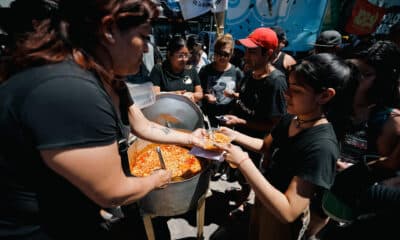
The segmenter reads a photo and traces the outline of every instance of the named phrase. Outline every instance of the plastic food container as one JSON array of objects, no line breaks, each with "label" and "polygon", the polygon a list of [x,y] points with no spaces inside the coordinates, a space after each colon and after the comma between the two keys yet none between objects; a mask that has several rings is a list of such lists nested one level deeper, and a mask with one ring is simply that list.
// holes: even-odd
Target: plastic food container
[{"label": "plastic food container", "polygon": [[156,96],[153,90],[153,86],[152,82],[147,82],[145,83],[139,84],[135,84],[127,83],[128,88],[136,106],[140,108],[144,108],[151,105],[155,103],[156,99]]}]

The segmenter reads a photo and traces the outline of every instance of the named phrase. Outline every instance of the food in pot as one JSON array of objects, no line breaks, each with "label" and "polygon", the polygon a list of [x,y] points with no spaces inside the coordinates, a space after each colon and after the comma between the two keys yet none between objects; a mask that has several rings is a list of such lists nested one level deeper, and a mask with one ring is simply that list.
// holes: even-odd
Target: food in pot
[{"label": "food in pot", "polygon": [[158,146],[160,147],[165,164],[167,170],[172,170],[172,181],[181,181],[185,179],[189,178],[195,175],[201,171],[202,167],[199,159],[194,156],[190,154],[188,149],[174,145],[156,144],[149,144],[136,155],[134,159],[130,159],[130,167],[131,173],[135,176],[147,176],[151,175],[153,171],[161,168],[160,162],[156,148]]},{"label": "food in pot", "polygon": [[231,141],[230,137],[222,133],[216,132],[212,132],[213,136],[208,135],[206,138],[206,141],[204,149],[209,150],[219,150],[219,148],[214,145],[214,143],[225,144],[230,143]]}]

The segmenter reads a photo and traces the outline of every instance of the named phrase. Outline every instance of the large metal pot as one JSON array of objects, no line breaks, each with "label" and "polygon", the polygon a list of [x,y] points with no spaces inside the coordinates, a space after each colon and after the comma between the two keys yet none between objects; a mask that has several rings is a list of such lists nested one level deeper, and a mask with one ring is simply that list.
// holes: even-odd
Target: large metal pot
[{"label": "large metal pot", "polygon": [[[139,201],[139,207],[144,214],[148,214],[156,216],[173,216],[183,214],[197,206],[197,202],[202,195],[205,194],[209,186],[210,176],[211,172],[210,165],[210,161],[207,159],[199,159],[204,163],[202,171],[191,178],[176,182],[171,182],[166,188],[153,190]],[[134,161],[136,155],[146,146],[151,143],[141,139],[137,139],[130,147],[128,151],[130,161]]]},{"label": "large metal pot", "polygon": [[197,128],[202,128],[204,125],[204,120],[202,112],[198,106],[187,98],[187,97],[170,93],[164,93],[156,96],[156,102],[148,107],[142,109],[143,114],[149,119],[162,125],[178,129],[194,130]]},{"label": "large metal pot", "polygon": [[[211,165],[209,159],[201,159],[205,164],[201,172],[189,179],[183,181],[170,183],[165,189],[157,189],[152,191],[139,201],[139,205],[143,213],[158,216],[173,216],[185,213],[196,206],[199,199],[207,190],[209,186],[211,171],[210,167]],[[142,109],[143,114],[150,120],[158,123],[162,125],[177,129],[193,131],[195,129],[204,127],[204,120],[202,112],[198,106],[184,96],[170,93],[158,94],[154,104]],[[131,159],[142,149],[151,143],[141,139],[137,139],[130,147],[128,153]]]}]

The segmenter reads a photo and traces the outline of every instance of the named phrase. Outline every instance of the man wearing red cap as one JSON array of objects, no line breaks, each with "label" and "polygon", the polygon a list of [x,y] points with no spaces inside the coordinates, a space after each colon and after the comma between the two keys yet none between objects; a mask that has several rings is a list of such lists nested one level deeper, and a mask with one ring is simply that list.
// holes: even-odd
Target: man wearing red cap
[{"label": "man wearing red cap", "polygon": [[233,126],[237,129],[243,130],[243,132],[255,137],[264,137],[286,112],[286,104],[284,96],[284,92],[287,87],[285,76],[282,72],[276,69],[271,63],[274,57],[274,52],[278,46],[278,39],[276,33],[269,28],[262,27],[255,30],[246,38],[236,41],[246,48],[245,55],[245,62],[249,65],[252,71],[246,73],[246,75],[239,87],[239,96],[236,101],[236,105],[232,115],[226,115],[226,125]]},{"label": "man wearing red cap", "polygon": [[[226,125],[234,127],[238,131],[253,137],[262,138],[269,133],[272,128],[286,112],[286,104],[284,94],[287,88],[286,77],[283,73],[275,68],[271,63],[275,57],[274,53],[278,46],[278,39],[276,33],[269,28],[262,27],[254,30],[247,38],[238,40],[237,43],[243,45],[246,49],[244,58],[246,63],[252,70],[246,73],[246,75],[239,85],[239,97],[237,98],[231,115],[225,115]],[[249,152],[251,159],[261,159],[261,155],[257,153]],[[246,186],[242,184],[242,191],[245,196],[248,191],[246,198],[250,190],[250,186],[246,190]],[[240,200],[247,200],[245,198]]]}]

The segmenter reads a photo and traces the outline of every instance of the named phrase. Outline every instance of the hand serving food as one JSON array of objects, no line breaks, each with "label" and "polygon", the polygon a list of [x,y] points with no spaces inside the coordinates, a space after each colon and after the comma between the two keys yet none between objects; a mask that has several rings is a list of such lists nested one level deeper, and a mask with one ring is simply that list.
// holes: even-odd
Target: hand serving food
[{"label": "hand serving food", "polygon": [[196,146],[202,148],[204,148],[205,144],[204,138],[207,136],[207,132],[205,129],[199,128],[188,135],[189,139],[187,140],[187,144],[190,145]]},{"label": "hand serving food", "polygon": [[220,132],[215,131],[217,130],[211,130],[213,131],[212,133],[207,135],[206,137],[204,149],[208,150],[217,151],[222,150],[215,144],[227,144],[231,142],[232,140],[230,137]]}]

